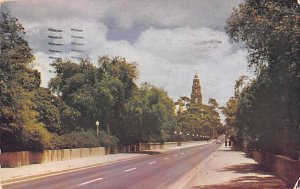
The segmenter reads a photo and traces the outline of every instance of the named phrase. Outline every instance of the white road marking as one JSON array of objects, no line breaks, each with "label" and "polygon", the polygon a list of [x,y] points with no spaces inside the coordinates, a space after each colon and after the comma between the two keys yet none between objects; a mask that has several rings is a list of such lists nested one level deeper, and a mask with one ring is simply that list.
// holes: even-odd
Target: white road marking
[{"label": "white road marking", "polygon": [[165,160],[170,159],[168,157],[166,158],[163,159]]},{"label": "white road marking", "polygon": [[179,155],[176,155],[178,154],[174,155],[175,157]]},{"label": "white road marking", "polygon": [[184,153],[181,153],[181,155],[184,155]]},{"label": "white road marking", "polygon": [[98,181],[103,179],[104,178],[99,178],[97,179],[92,180],[79,184],[80,185],[84,185],[94,182]]},{"label": "white road marking", "polygon": [[150,165],[156,163],[156,161],[152,161],[154,162],[147,163]]},{"label": "white road marking", "polygon": [[128,172],[136,169],[137,168],[133,168],[125,170],[125,172]]}]

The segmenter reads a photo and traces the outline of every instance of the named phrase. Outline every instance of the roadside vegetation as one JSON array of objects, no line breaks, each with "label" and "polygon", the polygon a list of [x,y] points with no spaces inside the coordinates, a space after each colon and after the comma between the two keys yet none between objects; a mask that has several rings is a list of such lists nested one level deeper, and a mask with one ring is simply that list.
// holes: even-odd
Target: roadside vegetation
[{"label": "roadside vegetation", "polygon": [[248,80],[243,76],[238,80],[235,88],[236,92],[235,96],[228,101],[226,106],[222,108],[226,118],[227,131],[231,133],[236,144],[276,154],[285,155],[295,159],[300,158],[300,55],[300,27],[299,23],[300,17],[300,10],[297,1],[289,0],[265,0],[261,1],[253,0],[247,0],[240,4],[239,8],[233,12],[231,16],[227,21],[226,31],[234,42],[242,41],[248,50],[248,64],[255,73],[255,78]]}]

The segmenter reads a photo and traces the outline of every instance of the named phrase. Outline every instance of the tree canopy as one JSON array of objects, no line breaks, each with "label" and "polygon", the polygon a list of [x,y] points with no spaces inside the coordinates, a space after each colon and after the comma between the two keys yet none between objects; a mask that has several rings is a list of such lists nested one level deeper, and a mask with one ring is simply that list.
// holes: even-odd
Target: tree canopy
[{"label": "tree canopy", "polygon": [[[242,90],[238,99],[236,114],[235,127],[237,128],[240,141],[245,143],[253,147],[279,154],[288,155],[296,159],[300,153],[300,127],[300,87],[300,46],[299,19],[300,11],[299,6],[296,1],[270,0],[247,0],[241,3],[239,9],[235,10],[227,21],[226,31],[230,36],[233,41],[243,41],[248,49],[248,65],[255,69],[256,78],[247,86]],[[230,116],[226,118],[230,120]]]},{"label": "tree canopy", "polygon": [[27,42],[24,38],[24,29],[17,19],[6,13],[2,12],[0,16],[0,41],[1,45],[0,64],[0,129],[1,137],[0,139],[2,150],[15,150],[25,148],[41,149],[42,146],[48,144],[47,130],[42,122],[37,121],[41,115],[36,108],[35,94],[39,88],[40,82],[40,75],[37,71],[29,67],[34,59],[30,48]]},{"label": "tree canopy", "polygon": [[[0,32],[1,47],[0,62],[0,142],[2,151],[31,150],[56,149],[74,147],[89,147],[102,145],[113,147],[119,144],[135,144],[142,142],[158,141],[162,142],[168,138],[166,132],[171,125],[173,117],[173,102],[163,90],[148,84],[143,84],[140,88],[135,82],[138,77],[137,64],[127,62],[124,58],[118,57],[111,58],[107,56],[100,57],[98,63],[92,63],[89,59],[81,60],[79,64],[68,60],[58,59],[51,63],[55,71],[55,75],[49,83],[49,89],[40,87],[40,73],[32,67],[34,57],[30,48],[24,37],[24,29],[17,19],[5,13],[1,13]],[[100,120],[100,133],[96,135],[95,121]]]},{"label": "tree canopy", "polygon": [[224,133],[224,128],[220,121],[221,121],[220,116],[218,110],[219,106],[216,100],[212,98],[209,98],[208,105],[197,103],[192,102],[188,97],[181,97],[176,103],[179,107],[177,114],[177,123],[178,125],[176,129],[184,134],[184,139],[190,140],[195,139],[199,140],[202,139],[206,139],[207,136],[214,138],[219,135]]}]

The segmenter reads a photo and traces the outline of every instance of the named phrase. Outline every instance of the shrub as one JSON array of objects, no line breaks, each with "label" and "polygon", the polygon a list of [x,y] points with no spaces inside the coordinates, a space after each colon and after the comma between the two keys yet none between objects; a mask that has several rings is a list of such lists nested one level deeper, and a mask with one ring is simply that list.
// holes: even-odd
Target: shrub
[{"label": "shrub", "polygon": [[89,131],[81,131],[77,132],[72,132],[61,136],[62,138],[62,146],[59,147],[61,148],[82,148],[95,147],[100,146],[98,141],[97,138],[93,132]]},{"label": "shrub", "polygon": [[119,139],[116,137],[107,133],[104,131],[100,131],[99,133],[98,140],[101,145],[101,146],[108,147],[117,147],[119,143]]}]

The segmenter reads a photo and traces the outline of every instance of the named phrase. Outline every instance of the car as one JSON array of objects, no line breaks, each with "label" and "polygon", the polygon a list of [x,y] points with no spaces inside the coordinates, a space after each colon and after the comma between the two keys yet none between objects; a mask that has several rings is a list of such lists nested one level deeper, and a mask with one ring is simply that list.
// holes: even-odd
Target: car
[{"label": "car", "polygon": [[216,144],[221,144],[221,141],[220,140],[216,140]]}]

